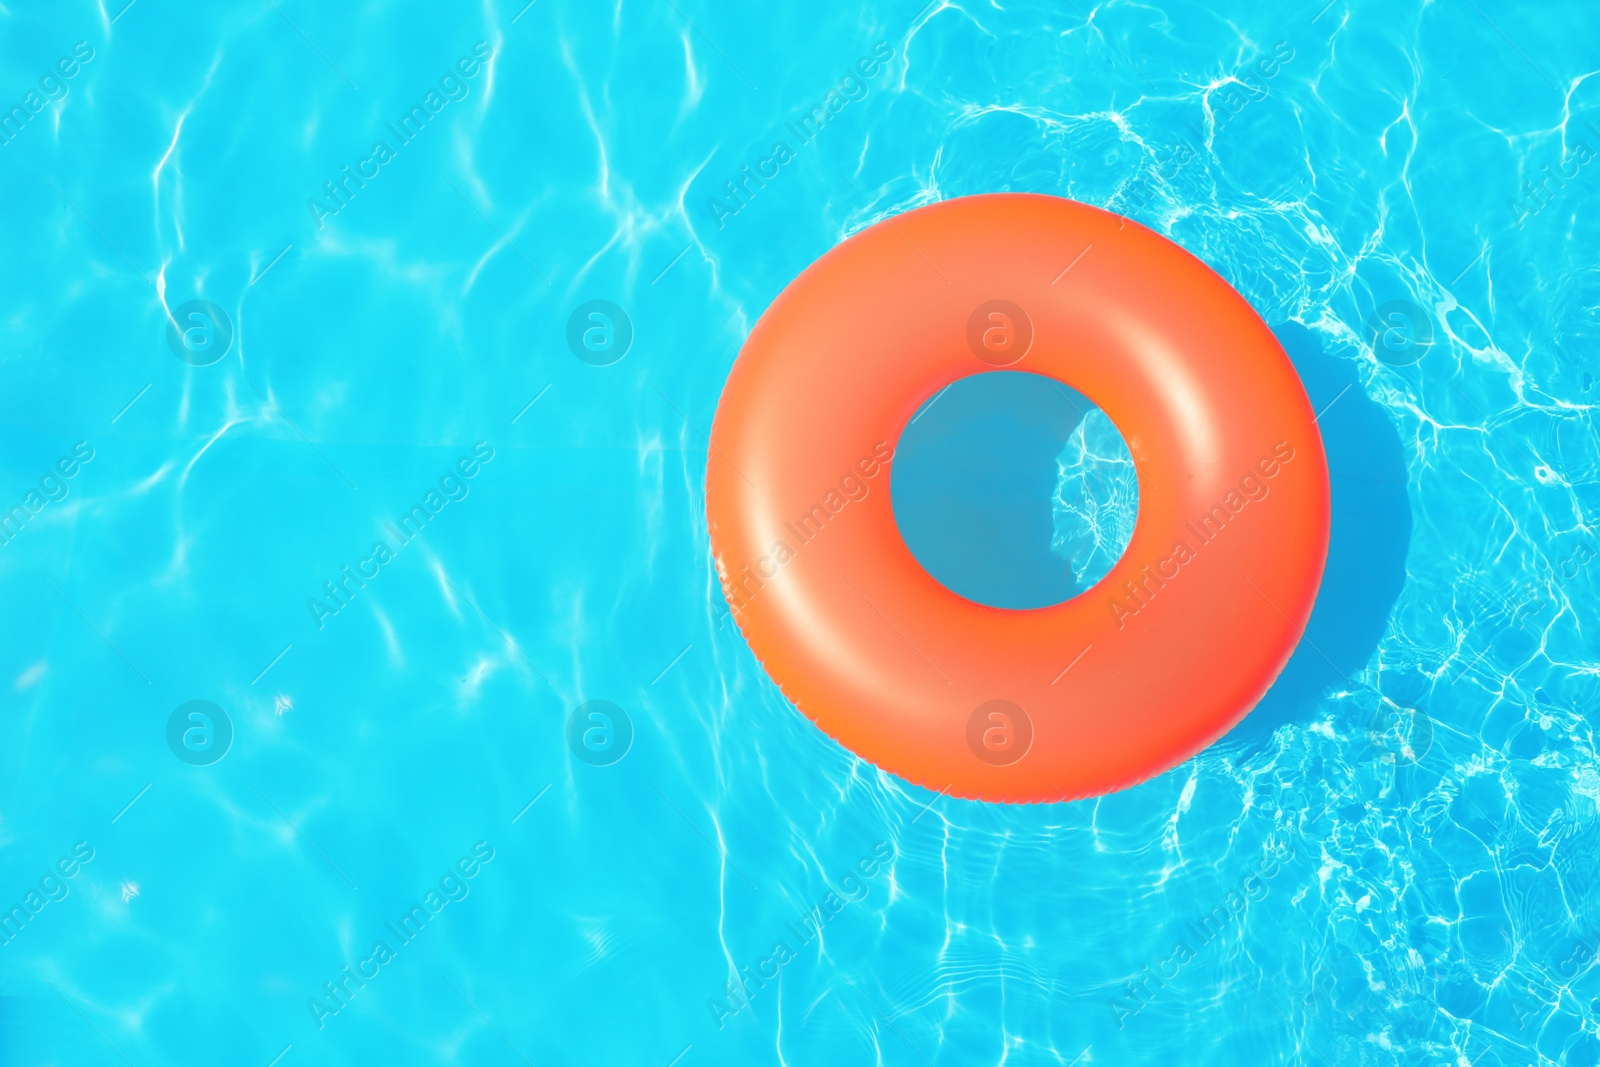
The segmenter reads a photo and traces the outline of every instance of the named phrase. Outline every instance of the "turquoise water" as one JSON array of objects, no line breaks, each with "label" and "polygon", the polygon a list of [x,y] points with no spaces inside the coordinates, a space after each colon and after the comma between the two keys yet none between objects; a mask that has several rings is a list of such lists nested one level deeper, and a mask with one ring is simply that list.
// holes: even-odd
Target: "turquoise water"
[{"label": "turquoise water", "polygon": [[[1600,455],[1594,428],[1600,99],[1593,6],[1503,3],[839,5],[371,5],[346,11],[290,0],[251,6],[121,2],[0,7],[1,154],[4,394],[2,587],[0,901],[12,918],[0,951],[0,1060],[8,1064],[1229,1064],[1593,1064],[1600,1060],[1596,585]],[[705,434],[739,343],[775,294],[816,256],[877,219],[937,199],[1002,189],[1055,193],[1125,212],[1203,256],[1279,331],[1322,415],[1336,500],[1329,574],[1305,644],[1261,708],[1214,748],[1146,785],[1096,801],[1013,809],[956,801],[904,785],[843,752],[782,700],[730,622],[709,568],[704,513]],[[1060,453],[1047,450],[1032,507],[1051,539]]]},{"label": "turquoise water", "polygon": [[1087,591],[1109,572],[1129,544],[1137,515],[1138,482],[1128,445],[1109,418],[1088,397],[1053,379],[1027,372],[999,371],[968,376],[935,394],[909,419],[896,445],[891,484],[896,525],[910,552],[927,572],[957,594],[992,606],[1019,609],[1049,606]]}]

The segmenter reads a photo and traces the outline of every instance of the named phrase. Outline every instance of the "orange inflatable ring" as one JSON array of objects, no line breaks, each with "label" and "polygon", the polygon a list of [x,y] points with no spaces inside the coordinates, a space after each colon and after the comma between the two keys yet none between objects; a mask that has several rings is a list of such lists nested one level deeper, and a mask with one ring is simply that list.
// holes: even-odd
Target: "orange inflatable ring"
[{"label": "orange inflatable ring", "polygon": [[[1299,640],[1319,586],[1329,538],[1329,487],[1323,448],[1309,402],[1280,344],[1243,298],[1207,266],[1164,237],[1114,214],[1053,196],[998,194],[949,200],[882,221],[833,248],[793,281],[756,324],[731,371],[712,428],[707,480],[708,531],[723,592],[753,652],[790,701],[853,753],[916,784],[960,797],[1009,802],[1068,801],[1133,785],[1193,756],[1243,718],[1276,678]],[[895,441],[921,404],[956,379],[1002,366],[1057,378],[1095,401],[1131,448],[1139,486],[1139,511],[1129,547],[1105,579],[1081,596],[1043,609],[1009,610],[977,604],[949,591],[917,564],[898,532],[887,484]]]}]

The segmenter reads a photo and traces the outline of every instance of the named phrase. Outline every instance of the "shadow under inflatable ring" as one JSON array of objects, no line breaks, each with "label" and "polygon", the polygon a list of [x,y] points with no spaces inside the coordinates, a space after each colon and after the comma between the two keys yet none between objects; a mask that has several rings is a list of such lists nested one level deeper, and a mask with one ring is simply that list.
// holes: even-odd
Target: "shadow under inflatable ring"
[{"label": "shadow under inflatable ring", "polygon": [[[1329,536],[1329,484],[1322,444],[1306,394],[1276,338],[1241,296],[1207,266],[1169,240],[1120,216],[1068,200],[1040,195],[992,194],[939,202],[878,223],[827,252],[786,288],[757,323],[731,371],[714,421],[706,479],[711,546],[724,593],[752,650],[789,700],[850,751],[916,784],[962,797],[1011,802],[1066,801],[1126,787],[1173,767],[1224,734],[1255,705],[1282,669],[1305,626],[1321,580]],[[958,378],[1002,366],[1054,377],[1094,400],[1130,446],[1140,488],[1140,509],[1129,547],[1108,575],[1090,591],[1053,607],[1011,611],[967,601],[938,583],[910,555],[892,516],[887,468],[900,432],[925,400]]]}]

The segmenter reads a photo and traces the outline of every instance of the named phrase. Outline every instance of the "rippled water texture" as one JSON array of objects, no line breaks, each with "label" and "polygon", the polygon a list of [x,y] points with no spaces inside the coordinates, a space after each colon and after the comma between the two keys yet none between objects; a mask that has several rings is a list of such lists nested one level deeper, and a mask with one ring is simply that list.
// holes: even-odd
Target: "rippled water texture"
[{"label": "rippled water texture", "polygon": [[1131,539],[1138,508],[1138,485],[1133,461],[1126,444],[1108,417],[1098,410],[1089,412],[1074,430],[1058,459],[1059,481],[1052,509],[1055,529],[1051,548],[1067,560],[1078,588],[1088,590],[1111,570]]},{"label": "rippled water texture", "polygon": [[[1600,13],[1591,3],[1440,2],[766,5],[706,4],[240,5],[144,0],[0,7],[0,103],[13,115],[0,148],[2,507],[23,509],[1,546],[0,907],[15,907],[0,953],[0,1059],[9,1064],[1217,1064],[1594,1064],[1600,1057],[1596,546]],[[911,789],[836,747],[780,697],[731,623],[707,564],[704,436],[741,340],[775,295],[814,258],[873,221],[940,198],[1001,190],[1053,193],[1118,210],[1172,237],[1227,277],[1282,337],[1321,416],[1336,496],[1330,571],[1305,644],[1261,709],[1204,754],[1137,789],[1072,806],[988,807]]]}]

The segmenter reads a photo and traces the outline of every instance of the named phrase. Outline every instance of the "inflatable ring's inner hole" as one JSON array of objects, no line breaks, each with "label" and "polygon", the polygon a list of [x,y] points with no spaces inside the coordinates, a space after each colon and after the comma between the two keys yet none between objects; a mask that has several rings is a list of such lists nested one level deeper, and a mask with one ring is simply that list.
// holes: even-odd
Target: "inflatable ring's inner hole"
[{"label": "inflatable ring's inner hole", "polygon": [[1058,604],[1088,590],[1109,572],[1131,540],[1138,509],[1138,484],[1129,448],[1112,421],[1086,397],[1053,378],[1020,371],[991,371],[960,379],[925,402],[904,428],[896,447],[891,479],[891,505],[900,532],[913,556],[942,585],[967,599],[999,608],[1028,609]]}]

